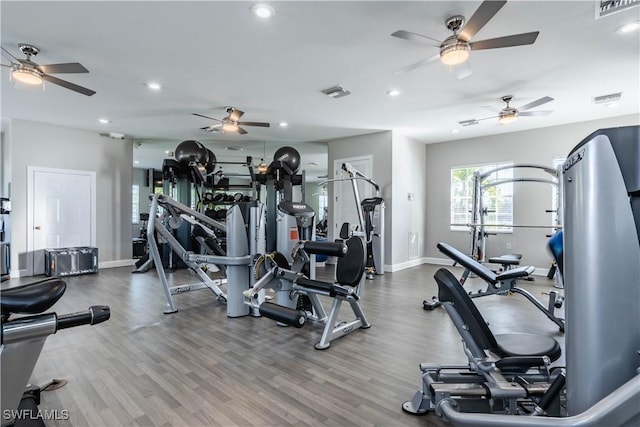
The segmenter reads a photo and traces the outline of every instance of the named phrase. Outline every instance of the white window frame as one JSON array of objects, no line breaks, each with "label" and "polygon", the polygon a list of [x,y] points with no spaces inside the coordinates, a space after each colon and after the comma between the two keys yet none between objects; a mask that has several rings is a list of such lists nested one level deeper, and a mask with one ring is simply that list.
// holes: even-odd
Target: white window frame
[{"label": "white window frame", "polygon": [[140,208],[139,210],[140,192],[139,185],[133,183],[132,188],[132,224],[139,224],[139,218]]},{"label": "white window frame", "polygon": [[[557,226],[558,211],[557,213],[558,208],[557,203],[558,201],[557,194],[559,190],[560,181],[562,178],[562,176],[558,176],[558,186],[552,184],[552,195],[551,210],[552,208],[551,222],[552,226]],[[558,169],[563,165],[566,160],[566,157],[557,157],[559,158],[554,158],[552,162],[553,168]]]},{"label": "white window frame", "polygon": [[[513,162],[501,162],[497,163],[491,163],[450,167],[450,231],[460,231],[469,232],[469,227],[465,225],[453,225],[456,224],[467,224],[472,222],[472,215],[471,211],[473,204],[473,172],[478,170],[482,173],[500,167],[513,165]],[[490,224],[500,223],[504,225],[498,227],[492,226],[485,227],[486,232],[505,233],[513,233],[513,183],[506,183],[498,186],[492,187],[496,193],[495,198],[501,198],[507,200],[511,200],[506,204],[512,208],[503,212],[490,212],[485,218],[485,223]],[[458,189],[457,194],[453,194],[456,190],[456,182],[454,182],[454,175],[458,170],[469,169],[466,184],[462,184],[462,189]],[[490,181],[497,180],[509,179],[513,178],[513,168],[507,168],[497,172],[490,177]],[[492,197],[485,191],[483,195],[483,206],[490,210],[493,205],[498,203],[498,201],[492,201]],[[507,220],[499,221],[497,217],[507,215]],[[456,198],[463,198],[462,202],[457,202]],[[459,206],[465,203],[466,199],[466,207]]]}]

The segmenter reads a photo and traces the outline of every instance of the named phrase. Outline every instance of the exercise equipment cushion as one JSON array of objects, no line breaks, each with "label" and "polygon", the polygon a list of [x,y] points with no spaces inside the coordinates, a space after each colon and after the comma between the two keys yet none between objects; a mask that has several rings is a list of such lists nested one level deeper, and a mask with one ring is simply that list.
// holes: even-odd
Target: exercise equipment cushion
[{"label": "exercise equipment cushion", "polygon": [[37,314],[43,312],[48,309],[56,303],[64,293],[66,289],[66,283],[59,279],[55,278],[3,290],[1,296],[0,304],[3,315],[11,313]]},{"label": "exercise equipment cushion", "polygon": [[348,286],[354,287],[358,285],[364,273],[364,271],[366,256],[364,245],[362,241],[359,237],[352,237],[345,241],[347,248],[347,254],[338,260],[336,267],[336,280],[338,284]]},{"label": "exercise equipment cushion", "polygon": [[491,350],[501,357],[520,356],[547,356],[552,360],[557,360],[561,354],[561,350],[560,346],[556,340],[548,336],[523,333],[511,333],[509,334],[500,334],[495,336],[497,343],[497,347]]}]

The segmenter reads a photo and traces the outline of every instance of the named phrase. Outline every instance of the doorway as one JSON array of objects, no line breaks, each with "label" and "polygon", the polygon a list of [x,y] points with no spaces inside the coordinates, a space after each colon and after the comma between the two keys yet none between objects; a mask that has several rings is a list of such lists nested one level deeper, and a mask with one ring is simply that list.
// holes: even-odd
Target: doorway
[{"label": "doorway", "polygon": [[44,274],[44,249],[89,246],[96,246],[96,172],[33,167],[28,167],[27,188],[27,273],[33,275]]}]

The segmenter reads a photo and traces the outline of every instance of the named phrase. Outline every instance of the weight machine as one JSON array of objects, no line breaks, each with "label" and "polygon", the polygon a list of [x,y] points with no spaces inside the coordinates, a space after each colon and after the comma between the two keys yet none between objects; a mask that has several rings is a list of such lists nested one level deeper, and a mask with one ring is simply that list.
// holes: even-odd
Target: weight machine
[{"label": "weight machine", "polygon": [[[471,256],[481,262],[485,262],[486,239],[487,235],[486,227],[492,227],[499,226],[499,224],[486,224],[484,218],[488,211],[483,205],[483,193],[490,188],[509,183],[532,182],[549,184],[557,188],[556,195],[556,224],[552,226],[544,226],[512,225],[511,228],[541,228],[557,230],[562,229],[561,186],[559,183],[559,170],[540,165],[530,164],[516,164],[514,165],[505,165],[485,172],[475,171],[473,176],[472,213],[471,223],[466,225],[470,228],[471,234]],[[530,177],[523,177],[504,179],[498,179],[487,181],[490,177],[498,172],[507,169],[517,169],[540,170],[550,175],[553,178],[549,179]],[[547,210],[548,214],[553,211]]]},{"label": "weight machine", "polygon": [[[515,228],[553,228],[558,231],[562,228],[561,189],[559,181],[559,169],[555,169],[544,166],[531,164],[519,164],[502,166],[482,173],[475,171],[473,177],[472,223],[466,225],[471,228],[471,244],[472,250],[471,257],[481,263],[485,261],[486,227],[499,225],[497,224],[485,224],[484,219],[487,210],[483,205],[483,193],[489,188],[509,183],[524,182],[533,182],[553,185],[558,189],[556,196],[557,213],[555,226],[525,226],[511,225]],[[519,266],[521,255],[515,254],[510,254],[497,257],[488,258],[490,263],[498,263],[502,265],[504,271],[500,274],[494,274],[490,277],[486,275],[480,275],[487,283],[486,289],[469,294],[471,298],[493,295],[508,295],[515,293],[522,295],[538,308],[541,312],[557,325],[560,331],[564,332],[565,320],[555,315],[555,310],[561,308],[564,302],[564,296],[555,290],[549,292],[548,304],[544,305],[528,291],[515,285],[517,280],[532,280],[531,274],[535,269],[530,266],[524,266],[517,269],[518,274],[514,275],[511,270]],[[497,172],[507,169],[526,169],[541,170],[551,175],[552,179],[529,177],[503,179],[488,181],[486,180]],[[441,305],[439,299],[435,296],[430,300],[423,301],[423,309],[432,310]],[[465,269],[458,281],[460,285],[464,284],[472,271],[464,264]]]},{"label": "weight machine", "polygon": [[[449,366],[421,363],[422,389],[402,405],[404,411],[418,415],[433,412],[457,426],[495,427],[510,426],[530,427],[545,426],[631,426],[640,424],[640,312],[637,304],[640,299],[640,125],[595,131],[581,142],[571,151],[562,167],[563,203],[565,207],[563,256],[564,282],[567,297],[565,350],[566,368],[552,367],[550,362],[559,358],[558,345],[547,337],[512,334],[505,340],[493,335],[470,298],[462,289],[453,275],[444,268],[435,273],[440,298],[463,340],[465,353],[469,361],[467,365]],[[469,265],[483,266],[465,255],[455,254],[468,259]]]},{"label": "weight machine", "polygon": [[[353,191],[358,221],[357,228],[351,233],[362,238],[366,246],[366,279],[373,279],[375,275],[384,275],[384,243],[385,239],[384,224],[384,218],[385,204],[384,200],[380,195],[380,189],[378,184],[355,168],[352,164],[347,162],[342,164],[341,169],[347,174],[348,178],[332,179],[324,181],[321,184],[332,182],[350,181]],[[372,186],[375,190],[375,197],[367,198],[362,201],[358,185],[358,180],[363,180]]]}]

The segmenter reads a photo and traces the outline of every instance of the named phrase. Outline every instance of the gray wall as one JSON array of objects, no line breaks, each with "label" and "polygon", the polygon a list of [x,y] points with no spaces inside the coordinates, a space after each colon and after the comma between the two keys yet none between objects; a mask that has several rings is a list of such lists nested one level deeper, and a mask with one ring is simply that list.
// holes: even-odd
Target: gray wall
[{"label": "gray wall", "polygon": [[26,227],[27,221],[27,204],[26,195],[27,167],[32,166],[76,170],[95,171],[97,184],[97,218],[96,235],[100,263],[132,259],[131,228],[132,142],[128,140],[116,140],[101,136],[92,132],[12,119],[11,126],[11,134],[8,142],[11,151],[12,219],[12,269],[25,274],[27,241]]},{"label": "gray wall", "polygon": [[[452,167],[498,162],[531,163],[551,166],[554,158],[565,157],[573,147],[589,134],[601,128],[640,124],[640,118],[637,114],[512,133],[428,145],[426,149],[426,192],[428,199],[425,212],[427,223],[426,253],[428,257],[445,258],[436,248],[437,241],[447,242],[467,253],[470,249],[470,238],[468,232],[450,231],[450,171]],[[513,234],[504,234],[489,237],[487,241],[486,256],[493,256],[509,253],[523,253],[523,263],[541,268],[549,268],[551,259],[546,250],[547,229],[514,229]],[[551,223],[549,214],[543,211],[551,207],[551,185],[528,183],[514,184],[514,224],[529,225],[545,225]],[[506,248],[509,242],[512,249]]]},{"label": "gray wall", "polygon": [[[393,209],[391,208],[392,190],[392,171],[389,163],[392,158],[392,131],[386,131],[378,133],[335,140],[328,142],[328,177],[334,176],[333,163],[338,159],[371,155],[373,159],[373,173],[371,177],[380,187],[382,197],[386,199],[387,207],[385,214],[385,262],[389,265],[392,255],[391,246]],[[333,234],[335,227],[333,216],[333,186],[328,186],[329,206],[328,224],[334,224],[329,227],[328,236],[329,240],[336,238],[338,233]]]},{"label": "gray wall", "polygon": [[426,145],[399,134],[393,132],[392,141],[392,166],[393,176],[391,200],[385,200],[387,208],[396,213],[393,217],[391,242],[392,252],[392,259],[385,261],[396,269],[400,267],[416,265],[425,257],[425,245],[426,223],[425,210],[427,202],[426,180]]}]

